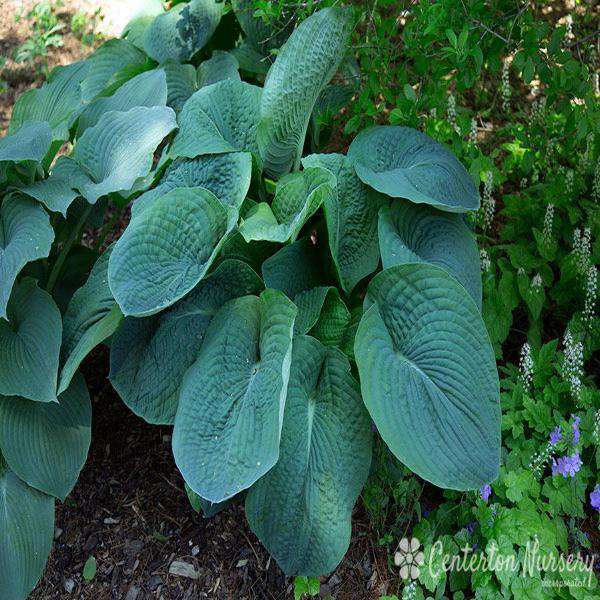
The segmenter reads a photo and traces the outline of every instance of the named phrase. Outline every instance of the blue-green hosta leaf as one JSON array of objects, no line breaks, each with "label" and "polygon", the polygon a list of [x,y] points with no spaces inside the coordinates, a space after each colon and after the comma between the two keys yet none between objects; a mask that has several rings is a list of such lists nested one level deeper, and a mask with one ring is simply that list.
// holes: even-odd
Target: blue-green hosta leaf
[{"label": "blue-green hosta leaf", "polygon": [[129,191],[133,186],[138,178],[147,176],[152,166],[153,155],[158,145],[176,126],[175,113],[169,107],[157,106],[155,107],[136,107],[124,112],[111,112],[103,114],[96,125],[87,129],[76,144],[72,157],[90,176],[89,184],[79,185],[79,190],[89,203],[95,203],[97,199],[112,192]]},{"label": "blue-green hosta leaf", "polygon": [[298,293],[293,300],[298,309],[298,315],[295,324],[295,332],[302,334],[308,333],[327,346],[339,346],[342,342],[346,330],[350,322],[350,313],[340,296],[337,288],[322,286]]},{"label": "blue-green hosta leaf", "polygon": [[198,86],[196,70],[193,65],[187,64],[182,64],[172,61],[168,61],[160,65],[166,74],[167,86],[167,105],[179,112],[190,97],[194,93],[198,90]]},{"label": "blue-green hosta leaf", "polygon": [[352,25],[349,12],[340,8],[326,8],[315,13],[300,24],[281,49],[267,76],[264,86],[260,109],[260,122],[257,132],[261,156],[267,172],[277,178],[299,166],[306,133],[314,105],[323,88],[331,79],[345,55]]},{"label": "blue-green hosta leaf", "polygon": [[149,56],[160,63],[170,59],[180,62],[186,62],[209,41],[220,21],[223,10],[223,3],[215,0],[192,0],[187,3],[180,3],[164,14],[159,14],[145,31],[144,40],[144,49]]},{"label": "blue-green hosta leaf", "polygon": [[329,171],[318,167],[313,167],[300,172],[289,174],[280,180],[277,184],[275,195],[271,205],[264,203],[257,204],[241,222],[239,230],[246,241],[263,240],[283,243],[289,241],[294,241],[307,220],[316,212],[327,197],[332,194],[335,186],[335,179]]},{"label": "blue-green hosta leaf", "polygon": [[210,59],[202,62],[198,68],[197,73],[197,78],[199,87],[205,87],[226,79],[230,79],[240,81],[239,68],[239,63],[235,56],[229,52],[219,50],[215,50]]},{"label": "blue-green hosta leaf", "polygon": [[428,206],[397,200],[390,205],[382,208],[379,217],[379,237],[383,267],[385,269],[397,264],[420,262],[431,263],[444,269],[465,287],[477,305],[481,310],[482,292],[480,258],[475,237],[466,225],[462,215],[440,211]]},{"label": "blue-green hosta leaf", "polygon": [[14,106],[8,133],[15,134],[24,124],[34,122],[47,122],[51,126],[54,140],[68,140],[70,127],[79,112],[82,102],[80,85],[89,70],[89,64],[86,60],[63,67],[57,67],[51,74],[48,81],[40,88],[27,91],[19,97]]},{"label": "blue-green hosta leaf", "polygon": [[334,193],[325,197],[324,206],[330,249],[336,270],[343,289],[349,294],[358,282],[375,271],[379,263],[379,251],[377,225],[379,208],[386,202],[386,198],[361,182],[347,157],[340,154],[317,154],[306,157],[302,162],[305,167],[321,166],[332,172],[337,182]]},{"label": "blue-green hosta leaf", "polygon": [[90,183],[90,179],[81,166],[71,158],[63,155],[59,157],[54,165],[48,178],[20,188],[22,192],[34,198],[45,205],[50,211],[59,212],[66,216],[68,209],[72,203],[80,194],[78,190],[83,188]]},{"label": "blue-green hosta leaf", "polygon": [[0,319],[0,395],[21,397],[42,402],[56,402],[56,389],[62,329],[61,315],[52,297],[46,292],[38,288],[35,280],[27,278],[23,280],[13,288],[7,309],[8,322]]},{"label": "blue-green hosta leaf", "polygon": [[276,465],[249,490],[246,501],[246,512],[250,526],[287,575],[320,576],[331,571],[339,564],[350,543],[352,509],[367,478],[370,466],[372,437],[370,420],[362,402],[358,387],[351,374],[349,361],[338,349],[327,349],[312,337],[298,336],[294,341],[292,364],[281,437],[280,457]]},{"label": "blue-green hosta leaf", "polygon": [[50,224],[49,217],[43,208],[30,199],[17,194],[13,194],[5,197],[0,208],[0,319],[6,319],[6,309],[14,283],[18,274],[27,263],[48,256],[54,237],[54,232]]},{"label": "blue-green hosta leaf", "polygon": [[186,371],[195,361],[207,328],[218,309],[231,299],[249,294],[259,294],[264,287],[258,275],[246,264],[236,260],[226,260],[217,267],[213,273],[203,280],[184,298],[168,309],[156,315],[144,318],[128,317],[114,335],[111,344],[110,367],[110,381],[127,406],[136,414],[152,424],[172,424],[175,418],[181,382]]},{"label": "blue-green hosta leaf", "polygon": [[171,191],[157,200],[139,216],[133,219],[115,246],[109,261],[109,283],[111,290],[123,313],[129,316],[145,316],[153,314],[173,304],[194,288],[207,272],[216,256],[226,236],[231,232],[237,221],[237,211],[222,204],[213,193],[204,188],[179,188]]},{"label": "blue-green hosta leaf", "polygon": [[41,162],[46,155],[52,142],[52,131],[48,122],[27,122],[15,133],[4,137],[0,137],[0,162],[5,161],[19,162],[20,161],[32,161]]},{"label": "blue-green hosta leaf", "polygon": [[89,395],[83,376],[78,374],[67,389],[58,398],[58,403],[40,403],[17,397],[0,397],[0,450],[11,469],[25,482],[38,490],[63,500],[71,491],[86,460],[91,438],[91,419],[92,413]]},{"label": "blue-green hosta leaf", "polygon": [[268,55],[271,49],[278,48],[285,42],[294,29],[296,20],[293,12],[296,8],[292,2],[290,11],[285,4],[280,16],[276,19],[271,16],[267,22],[260,15],[256,14],[258,8],[255,0],[233,0],[232,5],[235,15],[242,29],[246,35],[246,39],[250,46],[262,56]]},{"label": "blue-green hosta leaf", "polygon": [[262,266],[262,273],[266,287],[276,289],[285,293],[290,299],[294,299],[298,293],[322,285],[326,282],[326,276],[322,267],[322,257],[317,246],[309,237],[300,239],[289,245],[285,246],[266,260]]},{"label": "blue-green hosta leaf", "polygon": [[267,289],[260,297],[247,296],[229,301],[220,309],[211,322],[196,361],[185,375],[181,390],[173,437],[173,451],[176,464],[190,487],[203,498],[215,503],[228,499],[249,486],[271,469],[278,459],[281,427],[290,366],[293,328],[296,308],[281,292]]},{"label": "blue-green hosta leaf", "polygon": [[117,89],[113,95],[96,99],[83,111],[79,118],[77,129],[78,137],[88,128],[96,125],[103,114],[112,111],[124,112],[137,106],[151,107],[156,106],[165,106],[167,101],[167,81],[165,71],[160,69],[144,72],[134,77]]},{"label": "blue-green hosta leaf", "polygon": [[480,204],[479,194],[468,172],[453,154],[444,146],[420,132],[411,128],[395,126],[375,126],[361,132],[353,141],[348,151],[348,156],[361,180],[376,190],[395,198],[405,198],[413,202],[428,204],[443,210],[453,212],[464,212],[477,209]]},{"label": "blue-green hosta leaf", "polygon": [[7,600],[22,600],[26,598],[41,576],[51,549],[54,533],[54,499],[49,496],[30,487],[9,469],[0,456],[0,597]]},{"label": "blue-green hosta leaf", "polygon": [[136,12],[132,15],[130,20],[123,29],[122,36],[140,49],[144,49],[144,39],[147,29],[153,22],[155,17],[165,12],[162,0],[144,0],[144,2],[136,4]]},{"label": "blue-green hosta leaf", "polygon": [[184,157],[193,158],[200,155],[244,151],[259,154],[256,142],[256,127],[258,122],[261,88],[244,82],[228,79],[199,90],[192,95],[185,104],[178,118],[179,130],[169,151],[172,157]]},{"label": "blue-green hosta leaf", "polygon": [[252,161],[250,153],[229,153],[218,155],[204,155],[192,160],[178,159],[171,164],[159,186],[140,196],[132,205],[132,217],[137,217],[168,192],[176,188],[203,187],[212,192],[224,205],[236,208],[240,207],[250,187],[252,172]]},{"label": "blue-green hosta leaf", "polygon": [[108,284],[108,266],[110,254],[110,248],[96,262],[85,284],[77,290],[71,299],[63,320],[63,334],[61,350],[61,370],[58,391],[60,393],[67,389],[75,372],[83,360],[91,351],[96,346],[112,335],[122,320],[122,315],[113,297]]},{"label": "blue-green hosta leaf", "polygon": [[95,51],[86,61],[89,66],[85,77],[81,82],[82,99],[88,103],[102,93],[117,78],[120,71],[137,66],[141,68],[146,60],[144,53],[127,40],[121,39],[113,39],[106,42]]},{"label": "blue-green hosta leaf", "polygon": [[370,283],[366,301],[367,309],[358,328],[354,347],[364,401],[382,437],[396,457],[423,478],[441,487],[460,490],[476,489],[494,479],[498,474],[500,447],[500,417],[498,379],[493,351],[478,308],[463,287],[441,268],[423,262],[393,266],[380,273]]}]

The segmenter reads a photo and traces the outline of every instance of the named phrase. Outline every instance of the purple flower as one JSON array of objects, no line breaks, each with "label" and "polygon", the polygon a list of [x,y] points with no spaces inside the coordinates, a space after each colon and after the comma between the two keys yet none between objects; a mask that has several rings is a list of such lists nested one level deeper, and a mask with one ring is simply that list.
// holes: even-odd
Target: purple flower
[{"label": "purple flower", "polygon": [[490,484],[486,484],[480,488],[480,497],[486,502],[487,502],[491,494],[492,490]]},{"label": "purple flower", "polygon": [[552,470],[552,476],[560,475],[559,474],[566,478],[567,476],[574,477],[575,475],[580,469],[583,464],[577,451],[573,455],[560,457],[558,460],[553,459]]},{"label": "purple flower", "polygon": [[554,446],[555,445],[562,439],[562,434],[560,426],[557,426],[550,434],[549,438],[550,442],[550,445]]},{"label": "purple flower", "polygon": [[593,508],[598,511],[600,511],[600,484],[598,484],[594,489],[590,495],[590,503],[592,507]]},{"label": "purple flower", "polygon": [[580,435],[579,426],[581,419],[579,416],[571,415],[573,419],[572,427],[573,431],[573,438],[572,442],[574,446],[578,444],[580,439]]},{"label": "purple flower", "polygon": [[476,522],[471,522],[466,525],[465,528],[469,535],[473,535],[474,531],[476,527]]}]

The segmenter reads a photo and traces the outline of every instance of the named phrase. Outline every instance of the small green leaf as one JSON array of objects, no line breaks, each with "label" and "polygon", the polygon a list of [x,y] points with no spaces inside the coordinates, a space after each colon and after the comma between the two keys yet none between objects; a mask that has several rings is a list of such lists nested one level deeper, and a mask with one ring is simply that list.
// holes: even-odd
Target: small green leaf
[{"label": "small green leaf", "polygon": [[94,579],[97,571],[97,565],[95,557],[92,555],[89,556],[84,565],[82,575],[85,581],[90,582]]}]

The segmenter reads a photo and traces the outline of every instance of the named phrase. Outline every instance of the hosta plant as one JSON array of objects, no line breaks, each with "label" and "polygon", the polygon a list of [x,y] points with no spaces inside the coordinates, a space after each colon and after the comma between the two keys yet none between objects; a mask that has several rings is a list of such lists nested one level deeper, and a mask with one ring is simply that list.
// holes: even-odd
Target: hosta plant
[{"label": "hosta plant", "polygon": [[[90,403],[78,366],[98,343],[110,344],[110,381],[128,407],[150,423],[173,425],[173,454],[193,504],[210,516],[231,499],[243,499],[250,526],[287,575],[317,576],[335,569],[349,545],[352,511],[369,471],[374,430],[405,465],[436,486],[461,490],[476,489],[496,478],[500,450],[498,381],[493,354],[482,319],[479,253],[464,214],[479,207],[479,195],[468,173],[448,150],[418,131],[399,127],[373,127],[358,134],[346,154],[314,154],[323,115],[347,98],[355,68],[348,50],[353,15],[342,8],[323,8],[294,28],[293,18],[271,26],[251,16],[251,2],[233,1],[243,36],[222,16],[223,6],[213,0],[191,0],[165,12],[160,2],[151,3],[127,28],[123,39],[108,41],[84,61],[56,70],[42,88],[23,94],[15,106],[8,136],[0,140],[1,223],[0,359],[0,597],[24,598],[39,577],[53,537],[53,498],[63,499],[73,486],[89,445]],[[131,206],[131,220],[116,242],[99,256],[105,235],[121,209]],[[84,227],[106,222],[94,248],[79,243]]]}]

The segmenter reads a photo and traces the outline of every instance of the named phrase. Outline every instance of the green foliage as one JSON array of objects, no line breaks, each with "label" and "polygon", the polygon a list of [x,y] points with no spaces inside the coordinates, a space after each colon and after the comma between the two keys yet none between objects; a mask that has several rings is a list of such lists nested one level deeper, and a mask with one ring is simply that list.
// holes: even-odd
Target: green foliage
[{"label": "green foliage", "polygon": [[[165,10],[160,2],[148,3],[127,27],[124,39],[108,41],[82,62],[55,70],[41,89],[28,92],[17,101],[7,137],[0,140],[2,296],[7,316],[0,323],[0,393],[6,406],[30,425],[1,432],[3,508],[0,526],[11,536],[18,530],[20,554],[0,566],[0,587],[8,598],[23,598],[34,585],[48,551],[52,496],[64,498],[73,484],[89,444],[89,417],[84,409],[75,421],[65,396],[81,380],[77,366],[94,347],[111,337],[111,381],[127,406],[149,422],[174,425],[173,452],[194,507],[208,516],[244,492],[248,522],[287,575],[297,575],[295,595],[318,593],[313,579],[337,567],[349,544],[352,509],[366,483],[374,438],[376,463],[363,498],[385,546],[406,533],[425,485],[408,470],[448,490],[412,531],[429,549],[438,538],[449,552],[458,549],[473,521],[481,553],[493,543],[517,557],[535,532],[548,551],[567,550],[594,481],[592,431],[599,396],[572,358],[592,359],[599,348],[598,321],[581,296],[600,251],[579,234],[575,256],[570,250],[574,227],[590,227],[598,240],[597,208],[591,201],[572,202],[573,197],[594,195],[597,112],[586,66],[564,44],[565,29],[552,29],[532,12],[499,1],[494,12],[481,0],[412,3],[399,41],[397,3],[383,0],[355,13],[339,6],[293,11],[284,3],[233,1],[238,26],[224,29],[224,5],[210,0],[191,0]],[[439,596],[450,591],[524,597],[540,582],[496,572],[459,577],[422,571],[418,585]],[[82,231],[99,215],[115,214],[130,203],[132,217],[124,233],[104,255],[81,244]],[[318,154],[330,117],[353,95],[344,124],[348,134],[378,122],[356,136],[347,153]],[[575,477],[548,474],[549,463],[536,458],[556,424],[562,426],[565,438],[551,449],[559,459],[577,452],[586,459]],[[519,104],[515,123],[508,120],[511,74],[521,87],[538,80],[548,101],[532,116]],[[533,382],[510,366],[527,338],[533,355]],[[25,526],[11,499],[38,513],[35,531]],[[570,326],[569,350],[557,350],[556,321]],[[512,58],[501,94],[491,85],[510,51]],[[363,75],[356,95],[355,60],[347,57],[352,34]],[[581,441],[566,438],[572,412],[581,418]],[[495,358],[505,358],[501,415]],[[501,228],[495,228],[492,198],[501,189]],[[466,491],[492,483],[490,503]],[[60,448],[58,464],[46,464],[45,447]],[[65,140],[73,144],[69,155],[54,159]],[[481,265],[473,232],[478,232],[485,251]],[[552,198],[554,221],[542,227]],[[61,471],[49,487],[45,469]],[[479,209],[479,183],[484,183],[484,206]],[[461,106],[473,94],[473,113]],[[379,430],[373,437],[369,415]]]}]

